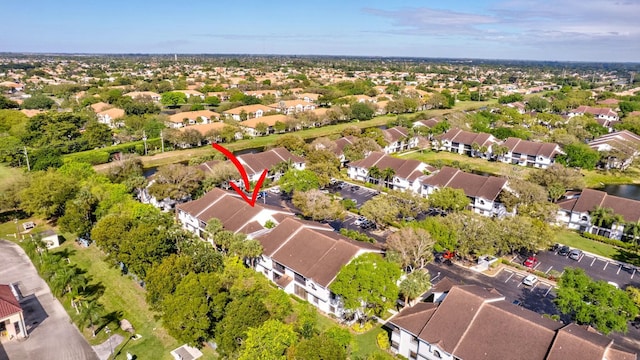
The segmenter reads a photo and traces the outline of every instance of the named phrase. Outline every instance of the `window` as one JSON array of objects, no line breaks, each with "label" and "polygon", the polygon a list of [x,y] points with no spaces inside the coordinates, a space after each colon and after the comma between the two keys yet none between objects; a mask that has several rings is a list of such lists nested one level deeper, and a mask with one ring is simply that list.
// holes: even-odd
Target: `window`
[{"label": "window", "polygon": [[439,351],[437,350],[433,350],[433,355],[438,358],[441,358],[441,355]]},{"label": "window", "polygon": [[414,351],[410,351],[409,358],[410,359],[414,360],[417,359],[417,353]]},{"label": "window", "polygon": [[307,293],[305,289],[297,284],[295,284],[294,287],[294,293],[301,298],[306,300],[307,298]]},{"label": "window", "polygon": [[285,273],[285,267],[281,264],[274,261],[273,264],[273,269],[283,274]]},{"label": "window", "polygon": [[300,284],[306,286],[306,279],[301,275],[297,273],[295,273],[295,281]]}]

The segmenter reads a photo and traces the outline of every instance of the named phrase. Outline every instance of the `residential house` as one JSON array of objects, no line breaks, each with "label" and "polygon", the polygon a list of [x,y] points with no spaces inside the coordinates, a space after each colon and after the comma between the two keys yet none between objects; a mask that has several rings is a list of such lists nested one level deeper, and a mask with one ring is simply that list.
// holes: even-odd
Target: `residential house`
[{"label": "residential house", "polygon": [[322,95],[314,93],[313,93],[300,93],[302,94],[297,94],[296,97],[300,100],[305,101],[303,102],[313,103],[317,102],[318,98]]},{"label": "residential house", "polygon": [[104,110],[106,110],[113,107],[111,104],[103,102],[96,102],[98,103],[91,104],[90,107],[95,113],[98,113]]},{"label": "residential house", "polygon": [[636,354],[619,346],[612,340],[588,328],[571,323],[567,325],[506,301],[504,296],[493,289],[487,289],[474,285],[453,286],[440,304],[428,303],[419,303],[413,307],[405,308],[389,320],[385,326],[390,330],[391,351],[412,360],[436,360],[511,359],[588,360],[637,360]]},{"label": "residential house", "polygon": [[[614,239],[623,239],[625,223],[634,223],[640,221],[640,201],[616,196],[610,195],[602,191],[591,189],[584,189],[579,195],[569,197],[556,202],[560,208],[557,218],[557,222],[566,225],[568,228],[596,234]],[[592,212],[599,208],[607,208],[612,210],[614,214],[621,216],[623,222],[614,222],[608,227],[604,224],[598,224],[596,219],[592,216]]]},{"label": "residential house", "polygon": [[[288,116],[281,114],[276,114],[257,118],[253,118],[239,123],[240,127],[243,128],[244,132],[253,137],[267,135],[275,132],[275,126],[277,122],[286,123],[288,120]],[[260,133],[257,128],[260,123],[266,124],[267,128],[266,133]]]},{"label": "residential house", "polygon": [[253,207],[235,193],[215,188],[198,199],[177,205],[176,210],[177,220],[181,223],[183,228],[202,238],[207,238],[205,229],[209,220],[213,218],[219,219],[223,225],[224,229],[236,233],[243,233],[251,237],[267,230],[266,225],[268,221],[277,224],[287,217],[293,214],[280,208],[257,204]]},{"label": "residential house", "polygon": [[99,123],[105,124],[112,128],[120,127],[124,126],[124,121],[115,121],[122,118],[125,116],[125,112],[123,109],[115,108],[111,108],[106,110],[101,111],[96,114]]},{"label": "residential house", "polygon": [[259,99],[261,99],[266,95],[272,95],[277,98],[281,96],[281,91],[277,90],[253,90],[251,91],[244,91],[244,94],[248,96],[253,96]]},{"label": "residential house", "polygon": [[555,161],[555,157],[560,154],[564,154],[559,145],[552,143],[546,143],[529,141],[512,137],[508,137],[501,145],[507,148],[506,154],[497,157],[501,162],[524,166],[540,168],[544,169],[550,166]]},{"label": "residential house", "polygon": [[161,97],[161,95],[155,92],[149,91],[133,91],[125,94],[122,96],[126,96],[130,97],[134,99],[143,99],[147,98],[151,100],[156,102],[160,101]]},{"label": "residential house", "polygon": [[60,246],[61,242],[60,237],[55,231],[51,229],[48,229],[43,231],[38,234],[41,238],[42,242],[46,245],[46,247],[50,249],[55,248]]},{"label": "residential house", "polygon": [[0,284],[0,341],[25,338],[27,337],[27,331],[24,320],[24,314],[19,302],[17,292],[16,295],[11,287],[15,285]]},{"label": "residential house", "polygon": [[[335,140],[336,147],[335,148],[334,152],[340,161],[342,166],[344,166],[347,162],[347,160],[344,153],[344,150],[347,145],[353,145],[358,137],[351,135],[350,136],[342,137],[338,139]],[[364,155],[368,156],[368,154]]]},{"label": "residential house", "polygon": [[526,106],[524,103],[520,102],[514,102],[512,103],[506,104],[507,107],[513,108],[517,110],[519,114],[525,114],[526,110]]},{"label": "residential house", "polygon": [[389,129],[382,130],[382,134],[387,144],[384,148],[383,151],[387,154],[399,152],[411,149],[416,147],[419,139],[415,136],[410,136],[409,131],[406,127],[397,126]]},{"label": "residential house", "polygon": [[187,98],[188,99],[192,97],[198,97],[203,100],[204,100],[205,96],[204,94],[196,90],[174,90],[174,92],[177,92],[185,94]]},{"label": "residential house", "polygon": [[413,124],[413,128],[427,127],[427,128],[431,129],[437,125],[441,120],[438,119],[434,117],[433,118],[422,120],[415,121]]},{"label": "residential house", "polygon": [[[387,180],[386,186],[393,189],[402,191],[409,190],[420,194],[420,185],[419,178],[426,174],[437,170],[431,166],[419,161],[411,159],[402,159],[389,156],[381,152],[372,152],[364,159],[348,163],[348,176],[352,179],[366,182],[379,183],[384,182],[384,174],[387,169],[393,169],[393,176]],[[372,167],[378,168],[379,174],[371,174]]]},{"label": "residential house", "polygon": [[627,130],[623,130],[603,135],[589,142],[589,146],[593,149],[607,154],[603,158],[602,168],[609,169],[615,168],[625,170],[640,153],[640,136],[633,133]]},{"label": "residential house", "polygon": [[463,190],[465,194],[471,201],[470,205],[473,211],[479,214],[490,216],[503,216],[507,214],[505,206],[496,200],[501,192],[507,185],[507,180],[503,178],[492,176],[485,176],[469,173],[450,167],[444,166],[439,171],[428,176],[424,176],[420,178],[421,188],[419,192],[422,196],[427,197],[436,190],[446,187]]},{"label": "residential house", "polygon": [[258,118],[263,116],[269,112],[276,111],[273,108],[259,104],[255,104],[253,105],[247,105],[238,107],[224,111],[223,114],[232,118],[237,121],[246,120],[254,118]]},{"label": "residential house", "polygon": [[247,173],[249,181],[252,182],[258,181],[260,177],[265,169],[269,170],[268,178],[277,180],[282,174],[278,172],[274,173],[276,165],[283,162],[289,162],[292,168],[298,170],[304,170],[306,163],[305,159],[299,156],[292,154],[284,147],[278,147],[262,152],[239,155],[237,158],[244,167]]},{"label": "residential house", "polygon": [[493,135],[486,133],[478,133],[470,132],[455,128],[445,133],[435,137],[432,145],[435,150],[442,150],[457,153],[488,158],[493,146],[499,142]]},{"label": "residential house", "polygon": [[283,100],[276,103],[268,105],[272,109],[286,115],[293,114],[306,111],[311,111],[315,110],[316,106],[314,103],[307,102],[302,100]]},{"label": "residential house", "polygon": [[229,101],[230,97],[230,95],[226,92],[222,91],[220,92],[208,92],[206,96],[209,97],[217,97],[221,102],[228,101]]},{"label": "residential house", "polygon": [[256,264],[256,271],[262,273],[288,294],[293,294],[302,299],[307,301],[322,311],[340,318],[344,311],[340,298],[328,289],[337,276],[341,268],[360,255],[369,252],[382,252],[379,248],[372,244],[352,240],[333,231],[330,226],[312,222],[307,222],[292,218],[286,218],[271,230],[256,237],[263,246],[263,254]]},{"label": "residential house", "polygon": [[6,93],[10,94],[22,91],[24,90],[24,85],[22,84],[11,81],[2,81],[4,82],[0,82],[0,89],[2,89],[6,91]]},{"label": "residential house", "polygon": [[569,111],[568,116],[571,117],[589,114],[595,117],[599,124],[609,129],[610,132],[613,131],[613,123],[619,121],[619,117],[617,113],[613,110],[609,108],[599,108],[587,106],[579,106],[578,108],[573,110]]},{"label": "residential house", "polygon": [[180,112],[169,116],[168,121],[166,125],[173,128],[179,128],[185,126],[199,124],[207,124],[216,121],[220,120],[220,114],[209,110],[201,110],[199,111],[194,111]]}]

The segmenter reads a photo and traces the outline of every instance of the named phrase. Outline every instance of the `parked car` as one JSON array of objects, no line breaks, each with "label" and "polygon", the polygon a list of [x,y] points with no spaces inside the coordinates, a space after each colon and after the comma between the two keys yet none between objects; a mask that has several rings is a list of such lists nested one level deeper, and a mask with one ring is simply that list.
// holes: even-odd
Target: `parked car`
[{"label": "parked car", "polygon": [[367,220],[364,216],[360,216],[354,221],[354,225],[359,226],[365,221]]},{"label": "parked car", "polygon": [[534,275],[527,275],[522,281],[523,284],[527,286],[533,286],[538,282],[538,278]]},{"label": "parked car", "polygon": [[357,185],[352,185],[354,186],[351,186],[350,190],[353,192],[357,191],[359,188]]},{"label": "parked car", "polygon": [[273,193],[274,194],[280,194],[281,191],[279,187],[274,187],[270,189],[269,188],[269,192]]},{"label": "parked car", "polygon": [[567,256],[571,250],[570,247],[566,246],[562,246],[558,251],[558,253],[557,254],[561,256]]},{"label": "parked car", "polygon": [[568,255],[569,258],[575,260],[580,260],[580,259],[582,255],[582,251],[578,249],[574,249],[570,251]]},{"label": "parked car", "polygon": [[524,262],[523,264],[524,266],[529,268],[533,268],[538,264],[538,260],[537,258],[533,256],[529,256]]}]

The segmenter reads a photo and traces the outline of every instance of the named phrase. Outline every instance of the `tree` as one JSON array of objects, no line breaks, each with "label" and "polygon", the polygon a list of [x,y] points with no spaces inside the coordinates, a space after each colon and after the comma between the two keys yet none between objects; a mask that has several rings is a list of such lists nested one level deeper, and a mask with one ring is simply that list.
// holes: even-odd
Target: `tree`
[{"label": "tree", "polygon": [[373,117],[375,112],[374,108],[370,105],[365,103],[356,102],[350,106],[352,117],[355,119],[363,121],[364,120],[369,120]]},{"label": "tree", "polygon": [[400,282],[399,287],[399,291],[404,297],[404,307],[408,306],[410,302],[430,289],[431,286],[430,281],[430,274],[424,269],[419,269],[408,274],[405,279]]},{"label": "tree", "polygon": [[410,273],[416,268],[424,268],[428,262],[433,261],[433,247],[435,242],[429,233],[425,230],[420,228],[405,227],[387,237],[387,247],[390,257],[397,257],[403,269],[408,269]]},{"label": "tree", "polygon": [[327,149],[314,149],[310,147],[307,151],[306,159],[307,161],[306,169],[311,171],[317,174],[319,182],[322,187],[326,186],[330,183],[331,179],[339,176],[340,162],[333,152]]},{"label": "tree", "polygon": [[374,151],[380,151],[381,149],[380,145],[373,139],[366,137],[362,138],[356,138],[352,144],[346,145],[343,150],[344,155],[346,160],[351,161],[355,161],[363,159],[370,153]]},{"label": "tree", "polygon": [[180,200],[187,199],[195,194],[204,178],[203,172],[199,169],[194,167],[190,167],[182,164],[170,164],[159,167],[154,178],[155,181],[148,188],[149,194],[160,200],[168,198],[174,200]]},{"label": "tree", "polygon": [[389,188],[393,187],[392,181],[394,176],[395,176],[395,171],[392,167],[388,167],[383,170],[382,171],[382,175],[385,180],[385,186]]},{"label": "tree", "polygon": [[600,159],[600,155],[598,151],[590,148],[587,144],[579,143],[573,143],[565,146],[564,150],[566,154],[557,155],[557,161],[562,164],[573,167],[577,167],[589,170],[593,170]]},{"label": "tree", "polygon": [[81,329],[87,326],[91,327],[92,331],[92,336],[95,337],[96,335],[95,325],[102,317],[104,312],[104,308],[102,304],[98,303],[97,300],[92,300],[85,302],[79,307],[80,311],[78,319],[78,325]]},{"label": "tree", "polygon": [[569,189],[574,189],[579,190],[584,188],[585,184],[583,176],[578,170],[566,167],[560,164],[552,164],[552,165],[540,172],[530,174],[529,181],[536,183],[547,188],[550,198],[554,201],[558,199]]},{"label": "tree", "polygon": [[375,165],[374,165],[370,168],[369,169],[368,174],[368,178],[367,180],[373,183],[378,184],[383,177],[383,174],[381,170]]},{"label": "tree", "polygon": [[15,109],[19,108],[19,104],[16,102],[9,99],[4,96],[0,95],[0,109]]},{"label": "tree", "polygon": [[174,292],[181,280],[194,271],[193,260],[190,256],[172,254],[150,268],[145,281],[146,297],[147,302],[152,309],[157,310],[161,310],[162,305],[165,298]]},{"label": "tree", "polygon": [[247,337],[240,355],[238,359],[241,360],[267,359],[285,359],[285,351],[297,341],[297,335],[291,325],[283,323],[277,320],[268,320],[259,327],[247,330]]},{"label": "tree", "polygon": [[161,95],[161,99],[160,101],[163,105],[171,107],[175,107],[181,104],[185,104],[187,103],[187,99],[186,94],[179,92],[166,92]]},{"label": "tree", "polygon": [[298,344],[291,348],[292,358],[298,360],[324,360],[328,359],[337,360],[346,360],[347,356],[345,349],[335,340],[324,332],[323,334],[319,334],[309,339],[304,339]]},{"label": "tree", "polygon": [[239,297],[235,297],[224,309],[224,317],[215,326],[215,339],[218,346],[218,350],[223,357],[228,357],[238,349],[241,348],[247,337],[247,333],[250,328],[256,328],[260,326],[269,319],[269,313],[258,294]]},{"label": "tree", "polygon": [[554,301],[561,312],[567,315],[580,324],[589,324],[606,335],[613,331],[627,332],[627,323],[638,315],[639,308],[633,301],[629,294],[622,290],[617,289],[603,281],[595,281],[588,277],[581,268],[566,268],[558,283],[557,297]]},{"label": "tree", "polygon": [[364,203],[360,209],[360,214],[364,216],[368,219],[383,227],[387,224],[395,221],[400,212],[394,201],[389,196],[381,194],[374,197]]},{"label": "tree", "polygon": [[344,218],[344,210],[338,200],[333,199],[326,194],[317,189],[312,189],[305,192],[299,191],[294,192],[293,203],[297,208],[301,210],[302,214],[306,217],[316,221],[326,221],[340,219]]},{"label": "tree", "polygon": [[402,272],[397,264],[388,261],[379,254],[375,253],[366,253],[355,258],[348,264],[342,267],[336,278],[330,285],[330,290],[342,298],[345,309],[354,312],[360,317],[365,316],[371,311],[379,316],[394,303],[398,296],[398,287],[396,283]]},{"label": "tree", "polygon": [[265,122],[258,122],[255,127],[256,132],[260,135],[266,135],[268,131],[269,127]]},{"label": "tree", "polygon": [[283,147],[295,154],[302,155],[304,154],[306,144],[304,140],[300,136],[292,134],[287,134],[278,138],[274,143],[274,147]]},{"label": "tree", "polygon": [[547,110],[550,106],[550,103],[545,99],[539,96],[532,96],[527,100],[526,107],[527,110],[532,110],[538,112],[543,112]]},{"label": "tree", "polygon": [[53,100],[47,96],[43,95],[35,95],[31,97],[24,100],[22,104],[22,109],[38,109],[47,110],[52,108],[56,104],[54,100]]},{"label": "tree", "polygon": [[456,189],[448,187],[444,187],[440,189],[437,189],[432,193],[428,196],[429,203],[434,207],[449,211],[459,211],[465,209],[470,203],[469,197],[467,197],[462,189]]},{"label": "tree", "polygon": [[49,218],[61,216],[64,212],[64,205],[68,200],[73,198],[78,189],[77,181],[58,173],[52,169],[47,171],[35,173],[32,178],[29,186],[20,192],[20,196],[21,207],[26,211],[49,219]]},{"label": "tree", "polygon": [[174,292],[166,297],[163,302],[163,324],[171,335],[180,341],[199,347],[205,341],[211,338],[214,321],[219,319],[216,314],[222,313],[226,299],[226,294],[220,293],[221,285],[220,276],[214,273],[191,274],[185,276],[177,286]]},{"label": "tree", "polygon": [[96,121],[91,121],[85,125],[85,130],[81,137],[87,142],[87,147],[91,149],[104,146],[110,145],[113,143],[112,132],[110,128],[105,124],[99,123]]},{"label": "tree", "polygon": [[291,169],[283,174],[279,179],[279,183],[281,190],[285,192],[290,194],[296,191],[308,191],[312,189],[318,189],[320,185],[318,177],[315,173],[309,170],[299,170]]}]

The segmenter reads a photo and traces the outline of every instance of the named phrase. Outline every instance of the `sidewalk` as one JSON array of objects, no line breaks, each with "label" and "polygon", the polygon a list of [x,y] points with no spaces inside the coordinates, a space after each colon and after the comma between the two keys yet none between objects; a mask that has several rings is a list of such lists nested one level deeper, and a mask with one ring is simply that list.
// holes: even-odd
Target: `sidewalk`
[{"label": "sidewalk", "polygon": [[114,334],[107,340],[101,344],[93,346],[93,348],[100,360],[107,360],[112,354],[116,354],[116,350],[119,345],[124,341],[124,337],[119,334]]}]

